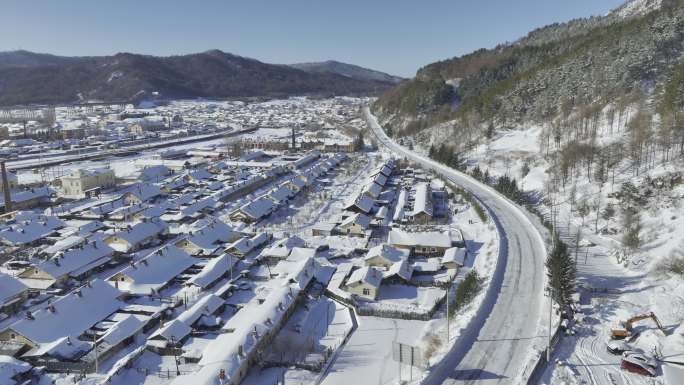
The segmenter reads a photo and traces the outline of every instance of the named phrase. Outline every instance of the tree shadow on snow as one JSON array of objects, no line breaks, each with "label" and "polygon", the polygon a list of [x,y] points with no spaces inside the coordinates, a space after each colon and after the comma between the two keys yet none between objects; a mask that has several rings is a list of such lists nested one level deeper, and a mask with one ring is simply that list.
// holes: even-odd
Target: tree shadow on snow
[{"label": "tree shadow on snow", "polygon": [[456,370],[448,377],[458,380],[485,380],[502,379],[508,377],[481,369],[464,369],[462,370]]}]

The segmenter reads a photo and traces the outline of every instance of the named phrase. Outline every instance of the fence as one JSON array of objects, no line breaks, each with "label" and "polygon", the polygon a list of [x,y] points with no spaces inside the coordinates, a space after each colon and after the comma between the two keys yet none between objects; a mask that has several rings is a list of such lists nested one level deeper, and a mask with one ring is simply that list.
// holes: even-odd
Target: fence
[{"label": "fence", "polygon": [[373,316],[377,317],[410,320],[414,320],[429,321],[437,310],[445,301],[445,297],[443,297],[435,302],[431,308],[420,311],[413,310],[393,309],[383,309],[372,306],[361,304],[356,306],[357,313],[362,316]]},{"label": "fence", "polygon": [[[542,350],[540,355],[534,365],[525,382],[528,385],[536,385],[540,381],[541,377],[545,370],[548,364],[547,359],[547,351],[548,347],[546,349]],[[551,339],[551,345],[550,347],[552,355],[554,349],[557,345],[559,341],[562,334],[562,329],[559,324],[555,330],[553,335]],[[523,377],[526,375],[523,373]]]},{"label": "fence", "polygon": [[315,385],[320,385],[320,384],[326,376],[328,371],[330,367],[342,350],[358,327],[358,322],[356,316],[352,307],[348,307],[348,309],[352,323],[352,327],[337,348],[334,349],[332,354],[325,364],[316,380]]},{"label": "fence", "polygon": [[81,361],[74,362],[62,361],[46,361],[38,363],[40,366],[44,366],[48,372],[67,373],[91,373],[94,369],[94,363],[90,363]]}]

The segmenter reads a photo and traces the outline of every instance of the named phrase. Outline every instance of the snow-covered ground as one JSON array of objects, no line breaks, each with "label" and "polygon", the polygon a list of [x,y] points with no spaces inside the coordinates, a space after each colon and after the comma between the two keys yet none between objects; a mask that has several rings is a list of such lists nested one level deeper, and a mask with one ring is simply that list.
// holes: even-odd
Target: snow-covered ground
[{"label": "snow-covered ground", "polygon": [[[642,168],[637,177],[626,153],[624,160],[616,166],[616,172],[601,186],[593,178],[589,179],[583,171],[578,172],[573,182],[562,188],[554,197],[557,213],[557,228],[569,246],[575,246],[578,231],[581,246],[571,249],[573,254],[577,251],[578,282],[583,287],[580,291],[585,309],[585,321],[574,328],[575,335],[563,338],[555,356],[562,364],[552,366],[543,376],[543,382],[550,383],[635,384],[663,383],[662,375],[653,380],[620,369],[620,357],[606,353],[605,343],[609,338],[610,328],[635,315],[654,312],[671,335],[684,319],[684,281],[682,276],[661,273],[658,268],[666,258],[684,256],[684,208],[683,204],[684,188],[680,183],[672,187],[660,188],[649,181],[662,177],[667,180],[681,174],[684,166],[681,159],[663,163],[661,155],[657,156],[653,166],[647,169]],[[542,152],[541,141],[542,128],[537,125],[517,130],[497,131],[492,141],[478,146],[466,155],[470,167],[478,166],[493,176],[509,175],[518,179],[522,188],[548,198],[547,188],[551,177],[547,170],[552,166]],[[640,232],[641,246],[631,254],[622,243],[621,201],[611,194],[619,191],[624,182],[632,182],[640,192],[650,189],[653,193],[639,209],[642,228]],[[633,345],[651,354],[655,353],[684,362],[684,346],[677,335],[665,337],[649,319],[635,324],[640,335]],[[597,132],[596,143],[603,145],[628,140],[628,132],[624,125],[629,118],[629,112],[621,127],[601,119]],[[608,203],[616,210],[615,214],[607,219],[602,216]],[[577,207],[583,203],[590,207],[583,219]],[[551,210],[542,202],[538,209],[548,214]]]}]

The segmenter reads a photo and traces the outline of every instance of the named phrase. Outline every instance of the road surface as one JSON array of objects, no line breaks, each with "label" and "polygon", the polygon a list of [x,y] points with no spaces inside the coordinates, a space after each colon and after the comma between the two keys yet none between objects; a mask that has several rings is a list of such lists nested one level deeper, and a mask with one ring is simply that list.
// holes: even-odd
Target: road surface
[{"label": "road surface", "polygon": [[422,384],[426,385],[449,384],[514,384],[527,362],[532,347],[544,347],[548,334],[537,335],[543,305],[549,304],[543,295],[545,268],[545,244],[539,230],[521,210],[494,190],[461,173],[419,155],[400,146],[387,137],[375,118],[366,107],[364,112],[370,128],[380,143],[402,157],[408,158],[442,175],[449,180],[471,192],[486,206],[497,225],[501,240],[499,261],[482,307],[470,325],[462,334],[444,360],[433,369]]}]

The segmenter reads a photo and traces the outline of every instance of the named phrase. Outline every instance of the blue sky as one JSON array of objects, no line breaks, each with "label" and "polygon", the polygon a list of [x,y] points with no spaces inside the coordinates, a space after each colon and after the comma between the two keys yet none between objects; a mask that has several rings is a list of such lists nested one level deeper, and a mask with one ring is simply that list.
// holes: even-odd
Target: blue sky
[{"label": "blue sky", "polygon": [[403,76],[412,76],[422,65],[516,39],[533,29],[550,23],[578,17],[603,14],[621,4],[623,0],[430,0],[415,1],[393,0],[274,0],[270,1],[250,0],[163,1],[147,0],[88,1],[76,0],[4,0],[0,17],[0,51],[20,49],[64,55],[105,55],[121,52],[167,55],[199,52],[215,48],[272,63],[290,63],[333,59],[356,64]]}]

